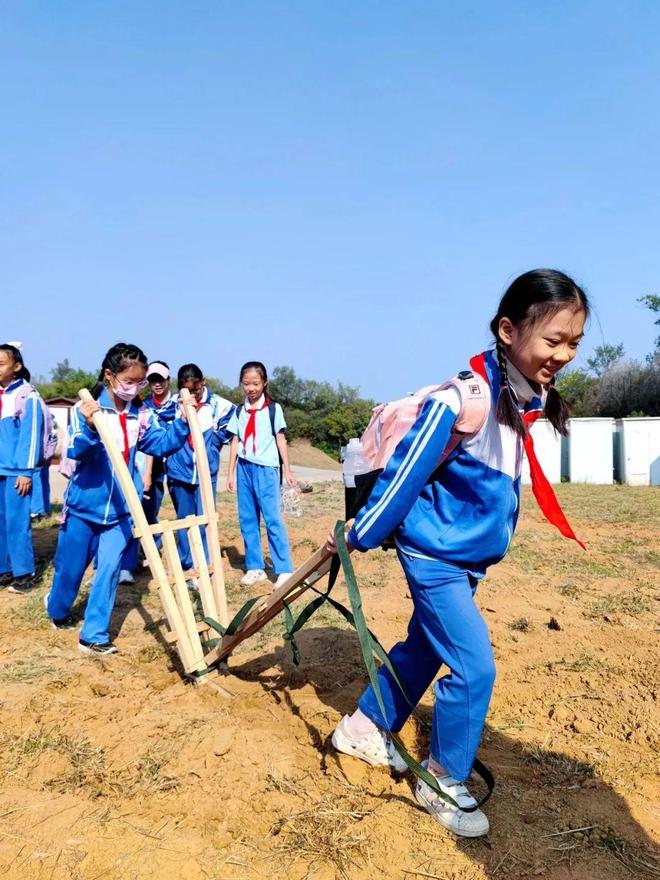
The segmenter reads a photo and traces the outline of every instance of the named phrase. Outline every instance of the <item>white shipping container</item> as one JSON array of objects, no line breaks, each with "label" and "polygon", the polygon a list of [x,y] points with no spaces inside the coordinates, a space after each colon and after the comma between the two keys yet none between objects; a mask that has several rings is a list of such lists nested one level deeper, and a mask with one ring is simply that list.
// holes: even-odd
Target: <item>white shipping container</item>
[{"label": "white shipping container", "polygon": [[[531,427],[531,434],[533,439],[535,452],[543,471],[549,482],[557,484],[561,482],[561,435],[554,429],[549,421],[544,419],[540,419]],[[531,484],[528,460],[524,455],[522,466],[521,479],[524,484]]]},{"label": "white shipping container", "polygon": [[569,478],[572,483],[613,484],[613,438],[614,420],[610,418],[578,418],[569,420]]},{"label": "white shipping container", "polygon": [[617,453],[617,475],[619,480],[624,483],[637,486],[660,485],[660,417],[621,418],[615,423],[618,436]]}]

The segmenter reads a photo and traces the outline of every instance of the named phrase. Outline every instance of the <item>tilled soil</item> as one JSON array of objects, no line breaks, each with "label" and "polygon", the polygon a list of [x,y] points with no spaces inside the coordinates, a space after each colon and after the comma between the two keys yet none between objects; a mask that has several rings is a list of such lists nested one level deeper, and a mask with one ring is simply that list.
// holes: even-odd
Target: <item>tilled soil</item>
[{"label": "tilled soil", "polygon": [[[52,631],[41,610],[58,528],[55,517],[36,528],[36,545],[44,566],[43,585],[27,598],[3,593],[0,626],[0,876],[33,880],[91,880],[325,878],[543,878],[589,880],[659,877],[657,588],[660,578],[660,494],[652,488],[561,486],[559,493],[572,524],[589,545],[586,553],[554,533],[525,489],[522,520],[509,557],[481,584],[476,598],[491,630],[499,673],[480,755],[498,778],[495,792],[487,807],[492,830],[485,840],[456,840],[415,804],[410,782],[333,753],[328,739],[343,713],[351,711],[367,680],[354,633],[333,609],[322,608],[297,638],[303,661],[295,668],[278,619],[241,646],[216,684],[194,687],[181,677],[177,660],[163,640],[164,620],[146,573],[133,588],[121,588],[113,622],[120,654],[100,660],[79,657],[75,632]],[[388,648],[404,634],[412,604],[394,554],[378,551],[354,560],[370,625]],[[288,523],[295,560],[299,564],[319,545],[341,511],[341,486],[326,484],[305,497],[305,515]],[[229,600],[234,610],[249,596],[239,586],[242,549],[233,496],[221,495],[219,505]],[[430,691],[404,730],[404,739],[415,755],[426,755],[432,702]]]}]

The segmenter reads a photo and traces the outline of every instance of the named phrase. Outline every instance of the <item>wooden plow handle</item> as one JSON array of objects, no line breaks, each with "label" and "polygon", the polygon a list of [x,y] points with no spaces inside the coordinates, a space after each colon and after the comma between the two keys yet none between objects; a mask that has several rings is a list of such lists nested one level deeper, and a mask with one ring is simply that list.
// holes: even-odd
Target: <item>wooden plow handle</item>
[{"label": "wooden plow handle", "polygon": [[197,540],[197,532],[192,536],[191,548],[196,567],[200,575],[200,590],[206,615],[218,620],[225,628],[229,621],[218,527],[218,521],[207,453],[202,430],[199,424],[196,407],[188,389],[183,388],[181,392],[181,398],[186,414],[192,439],[203,512],[207,521],[206,535],[212,573],[208,585],[211,601],[204,602],[209,578],[201,540]]},{"label": "wooden plow handle", "polygon": [[[171,631],[175,634],[180,657],[186,673],[205,670],[206,666],[202,652],[195,646],[195,639],[199,644],[199,638],[196,632],[194,640],[179,608],[152,533],[131,475],[102,411],[96,411],[92,417],[92,422],[99,435],[112,465],[115,477],[123,494],[137,533],[140,538],[145,555],[153,576],[158,583],[161,600]],[[88,389],[82,389],[79,393],[80,399],[84,402],[94,401]]]}]

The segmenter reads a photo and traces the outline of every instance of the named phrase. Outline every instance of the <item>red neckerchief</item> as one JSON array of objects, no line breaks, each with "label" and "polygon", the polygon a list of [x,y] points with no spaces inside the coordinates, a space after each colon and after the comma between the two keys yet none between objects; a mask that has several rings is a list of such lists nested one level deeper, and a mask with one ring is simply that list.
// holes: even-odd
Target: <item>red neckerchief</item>
[{"label": "red neckerchief", "polygon": [[260,407],[252,408],[248,409],[246,405],[245,409],[248,414],[248,420],[246,426],[243,443],[245,453],[248,439],[252,436],[253,454],[256,455],[256,414],[269,406],[271,402],[269,397],[265,395],[263,405]]},{"label": "red neckerchief", "polygon": [[2,397],[5,392],[4,389],[0,389],[0,417],[2,413]]},{"label": "red neckerchief", "polygon": [[166,400],[168,395],[166,391],[164,396],[159,400],[155,395],[156,394],[152,394],[152,399],[154,403],[157,408],[160,408]]},{"label": "red neckerchief", "polygon": [[[542,512],[546,519],[552,524],[566,537],[575,540],[586,551],[586,545],[577,538],[561,507],[554,491],[543,471],[536,455],[530,429],[533,423],[544,414],[538,410],[521,415],[527,431],[524,440],[524,450],[528,459],[533,493]],[[471,368],[490,384],[485,366],[484,354],[471,358],[470,363]]]},{"label": "red neckerchief", "polygon": [[[188,437],[188,443],[191,449],[194,451],[194,444],[191,432]],[[194,405],[197,411],[205,404],[205,400],[200,402],[195,402]]]},{"label": "red neckerchief", "polygon": [[125,462],[128,466],[130,454],[130,450],[127,429],[127,422],[128,414],[124,410],[123,412],[118,413],[119,420],[123,436],[124,443],[123,456]]}]

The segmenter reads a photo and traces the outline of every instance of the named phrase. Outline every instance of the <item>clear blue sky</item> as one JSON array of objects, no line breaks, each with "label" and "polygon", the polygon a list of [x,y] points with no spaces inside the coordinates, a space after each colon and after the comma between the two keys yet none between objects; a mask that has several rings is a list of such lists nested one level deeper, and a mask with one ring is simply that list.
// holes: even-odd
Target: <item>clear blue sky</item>
[{"label": "clear blue sky", "polygon": [[8,0],[0,8],[0,88],[3,138],[0,153],[0,336],[24,339],[27,365],[42,375],[65,356],[75,365],[96,370],[107,347],[122,337],[175,367],[191,359],[232,385],[242,361],[258,357],[271,366],[290,363],[302,376],[359,385],[364,393],[383,399],[448,376],[488,342],[487,325],[503,288],[517,273],[539,265],[562,267],[587,287],[598,310],[580,360],[602,341],[624,342],[628,355],[642,357],[651,349],[656,328],[636,297],[660,291],[660,53],[660,5],[656,2],[445,2],[441,0],[299,0],[295,2]]}]

